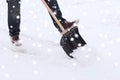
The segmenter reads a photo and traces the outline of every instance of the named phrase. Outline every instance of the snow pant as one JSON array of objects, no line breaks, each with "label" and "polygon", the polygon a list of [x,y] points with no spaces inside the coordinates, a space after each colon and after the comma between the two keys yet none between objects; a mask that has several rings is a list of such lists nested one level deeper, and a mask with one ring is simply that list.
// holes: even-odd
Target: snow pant
[{"label": "snow pant", "polygon": [[19,35],[20,29],[20,0],[7,0],[8,6],[8,21],[9,35],[11,36],[15,35]]},{"label": "snow pant", "polygon": [[[20,13],[20,0],[7,0],[8,6],[8,21],[9,35],[11,36],[15,35],[19,35],[20,29],[20,23],[21,19],[19,18],[21,18]],[[54,15],[57,17],[61,24],[63,24],[65,20],[62,16],[62,14],[60,10],[59,6],[57,2],[57,0],[45,0],[48,5],[53,12],[57,14]],[[57,29],[61,32],[61,31],[54,19],[51,17],[53,21],[53,23]]]},{"label": "snow pant", "polygon": [[[62,17],[62,13],[59,7],[57,0],[45,0],[47,4],[55,15],[62,25],[63,25],[66,19],[65,19]],[[59,27],[55,21],[52,17],[51,15],[50,15],[56,28],[61,32],[60,28]]]}]

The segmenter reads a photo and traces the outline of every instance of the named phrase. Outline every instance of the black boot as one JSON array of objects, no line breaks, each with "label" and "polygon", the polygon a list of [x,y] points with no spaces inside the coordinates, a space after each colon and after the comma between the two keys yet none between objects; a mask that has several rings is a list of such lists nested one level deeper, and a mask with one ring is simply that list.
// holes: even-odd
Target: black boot
[{"label": "black boot", "polygon": [[72,27],[74,25],[75,21],[69,22],[71,21],[64,21],[63,25],[64,29],[68,29]]},{"label": "black boot", "polygon": [[12,35],[14,36],[9,36],[11,37],[11,41],[13,45],[17,46],[21,46],[23,44],[20,42],[19,35]]}]

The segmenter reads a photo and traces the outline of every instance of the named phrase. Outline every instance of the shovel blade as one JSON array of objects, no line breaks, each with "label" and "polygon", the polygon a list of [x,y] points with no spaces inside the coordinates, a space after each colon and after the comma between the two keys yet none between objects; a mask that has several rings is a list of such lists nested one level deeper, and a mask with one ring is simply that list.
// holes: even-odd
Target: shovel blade
[{"label": "shovel blade", "polygon": [[74,50],[81,46],[85,46],[83,45],[87,44],[84,39],[83,39],[79,33],[78,28],[77,27],[73,27],[72,29],[64,34],[63,35],[61,39],[60,44],[61,45],[63,49],[70,58],[75,58],[71,55],[74,51]]}]

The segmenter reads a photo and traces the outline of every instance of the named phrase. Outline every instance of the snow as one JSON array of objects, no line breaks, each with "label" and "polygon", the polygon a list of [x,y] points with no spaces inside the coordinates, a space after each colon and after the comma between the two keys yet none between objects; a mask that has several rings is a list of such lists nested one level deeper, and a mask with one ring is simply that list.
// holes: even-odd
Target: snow
[{"label": "snow", "polygon": [[7,21],[7,5],[5,0],[1,0],[0,3],[0,11],[1,9],[0,16],[0,60],[0,80],[119,80],[120,78],[119,73],[120,75],[120,48],[119,50],[120,44],[120,36],[119,38],[120,30],[120,1],[118,0],[73,0],[75,1],[69,0],[58,0],[61,9],[65,18],[70,21],[77,19],[80,19],[80,23],[78,24],[80,33],[85,40],[85,41],[89,44],[84,47],[76,50],[75,51],[73,55],[78,59],[73,60],[68,57],[59,45],[59,42],[61,38],[61,35],[54,26],[44,6],[40,0],[27,0],[22,0],[21,3],[21,32],[20,36],[21,40],[23,43],[23,45],[21,49],[26,49],[22,52],[18,51],[19,52],[12,51],[13,48],[10,42],[10,39],[8,34]]}]

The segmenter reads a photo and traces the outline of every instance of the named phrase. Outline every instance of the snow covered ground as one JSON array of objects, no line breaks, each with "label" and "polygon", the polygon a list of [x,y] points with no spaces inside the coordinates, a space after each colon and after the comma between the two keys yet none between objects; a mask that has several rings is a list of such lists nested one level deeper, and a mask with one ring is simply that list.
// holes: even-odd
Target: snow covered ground
[{"label": "snow covered ground", "polygon": [[80,33],[84,39],[85,39],[88,44],[88,45],[75,51],[74,55],[77,57],[77,60],[72,60],[66,56],[66,55],[62,49],[59,45],[59,43],[61,36],[57,30],[52,23],[51,19],[48,14],[47,11],[44,6],[40,0],[22,0],[21,3],[21,33],[20,37],[23,43],[23,47],[25,48],[25,52],[18,52],[12,51],[13,47],[11,45],[8,33],[7,22],[7,5],[5,0],[1,0],[0,3],[0,11],[1,9],[0,16],[0,80],[120,80],[120,48],[120,12],[120,1],[118,0],[63,0],[58,0],[61,9],[63,13],[63,16],[70,21],[74,20],[75,19],[79,19],[81,20],[79,24],[78,23]]}]

